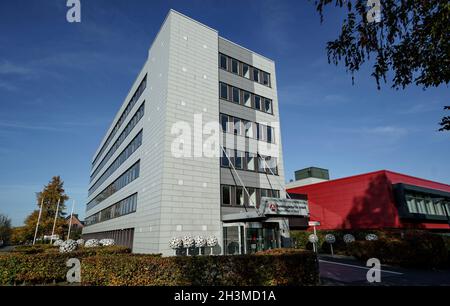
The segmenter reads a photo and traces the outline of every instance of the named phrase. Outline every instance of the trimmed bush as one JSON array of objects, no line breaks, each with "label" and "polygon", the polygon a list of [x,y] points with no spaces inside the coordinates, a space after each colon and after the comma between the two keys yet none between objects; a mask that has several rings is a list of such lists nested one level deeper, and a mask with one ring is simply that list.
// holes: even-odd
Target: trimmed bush
[{"label": "trimmed bush", "polygon": [[113,247],[81,248],[75,251],[68,253],[59,253],[58,248],[52,247],[49,248],[40,246],[30,246],[26,247],[17,247],[14,252],[6,253],[0,257],[0,285],[29,284],[46,284],[56,282],[62,282],[66,281],[66,274],[68,270],[66,266],[66,261],[70,258],[79,258],[82,262],[85,258],[95,256],[111,256],[128,255],[130,249],[125,247],[111,246]]},{"label": "trimmed bush", "polygon": [[12,253],[31,254],[36,254],[50,252],[58,252],[58,248],[52,245],[46,244],[38,244],[34,245],[27,245],[17,246],[11,251]]},{"label": "trimmed bush", "polygon": [[133,286],[149,286],[168,285],[172,286],[201,285],[222,285],[226,286],[239,285],[243,286],[292,285],[317,285],[319,280],[317,256],[313,253],[308,251],[290,250],[272,250],[254,255],[226,256],[199,256],[163,257],[159,254],[151,255],[143,255],[127,254],[129,249],[117,247],[101,247],[92,249],[83,249],[68,253],[53,252],[33,254],[10,253],[0,257],[0,285],[43,284],[65,282],[68,269],[65,264],[69,258],[79,258],[81,262],[81,277],[84,285]]},{"label": "trimmed bush", "polygon": [[442,237],[435,234],[424,232],[409,232],[404,235],[403,239],[395,237],[393,238],[384,238],[374,241],[357,241],[353,243],[351,248],[348,249],[349,254],[361,260],[365,261],[370,258],[378,258],[382,263],[407,267],[424,268],[434,268],[445,267],[448,262],[448,250]]},{"label": "trimmed bush", "polygon": [[4,256],[0,256],[0,284],[4,285],[37,284],[42,284],[65,281],[66,274],[68,269],[65,264],[68,259],[73,256],[69,254],[59,254],[56,249],[55,253],[22,254],[14,254],[12,253]]},{"label": "trimmed bush", "polygon": [[[333,250],[335,254],[347,254],[347,249],[348,247],[343,238],[345,234],[352,234],[356,240],[364,240],[366,235],[370,233],[373,233],[380,237],[385,235],[377,231],[340,231],[318,230],[317,235],[319,240],[318,244],[318,248],[319,253],[323,253],[330,254],[331,252],[330,244],[325,241],[325,237],[327,234],[331,234],[335,236],[336,240],[333,244]],[[291,231],[291,236],[293,239],[293,244],[295,248],[307,250],[313,250],[313,244],[307,240],[309,236],[313,232],[309,231]]]},{"label": "trimmed bush", "polygon": [[194,256],[172,257],[159,257],[143,255],[97,256],[84,259],[82,263],[82,282],[86,285],[144,286],[167,285],[174,286],[199,285],[206,286],[210,285],[235,286],[309,285],[316,285],[319,280],[317,258],[314,253],[306,251],[292,251],[285,254],[264,256],[264,254],[254,255],[224,256]]}]

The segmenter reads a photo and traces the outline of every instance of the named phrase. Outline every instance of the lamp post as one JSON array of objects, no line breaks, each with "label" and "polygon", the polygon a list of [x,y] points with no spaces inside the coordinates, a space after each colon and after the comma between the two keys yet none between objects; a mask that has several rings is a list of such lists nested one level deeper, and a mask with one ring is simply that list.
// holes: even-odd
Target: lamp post
[{"label": "lamp post", "polygon": [[75,200],[73,200],[72,211],[71,209],[70,219],[68,233],[67,240],[71,239],[70,238],[70,235],[72,223],[73,211],[74,213]]},{"label": "lamp post", "polygon": [[52,244],[54,232],[56,224],[56,222],[58,215],[60,200],[60,198],[58,198],[57,207],[55,215],[53,227],[51,236],[50,241],[50,245]]},{"label": "lamp post", "polygon": [[33,245],[35,245],[38,229],[38,227],[40,220],[42,212],[43,203],[44,197],[42,197],[41,201],[40,208],[38,216],[38,220],[37,220],[35,232],[33,241]]}]

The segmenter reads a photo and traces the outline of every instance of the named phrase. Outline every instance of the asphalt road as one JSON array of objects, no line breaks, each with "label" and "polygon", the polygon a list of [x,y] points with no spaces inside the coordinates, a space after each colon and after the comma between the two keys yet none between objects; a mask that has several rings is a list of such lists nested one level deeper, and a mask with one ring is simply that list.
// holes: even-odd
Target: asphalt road
[{"label": "asphalt road", "polygon": [[367,267],[357,260],[347,257],[337,256],[333,257],[325,255],[319,255],[319,262],[320,276],[323,285],[369,285],[388,286],[392,285],[409,286],[450,286],[450,270],[426,270],[408,269],[383,265],[381,267],[381,282],[377,283],[368,283],[366,275],[371,267]]}]

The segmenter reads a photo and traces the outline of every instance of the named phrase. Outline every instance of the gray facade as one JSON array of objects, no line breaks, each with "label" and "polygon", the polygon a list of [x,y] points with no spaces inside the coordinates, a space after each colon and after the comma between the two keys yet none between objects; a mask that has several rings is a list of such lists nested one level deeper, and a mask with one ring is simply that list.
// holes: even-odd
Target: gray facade
[{"label": "gray facade", "polygon": [[[174,254],[167,244],[171,238],[187,235],[216,236],[220,244],[214,252],[223,254],[223,215],[255,209],[237,205],[222,205],[221,185],[240,186],[240,180],[249,188],[278,190],[280,197],[284,197],[284,176],[274,62],[220,37],[216,31],[171,9],[149,51],[148,58],[94,156],[86,217],[88,225],[83,229],[83,235],[87,238],[126,231],[134,253],[153,253]],[[214,157],[194,151],[205,146],[206,139],[228,148],[232,145],[244,152],[276,156],[278,175],[221,167],[221,146],[215,147]],[[220,124],[220,114],[225,114],[251,122],[273,125],[274,143],[222,132],[206,135],[202,132],[205,123],[214,122]],[[220,82],[263,97],[271,100],[271,113],[220,99]],[[270,87],[220,68],[220,53],[257,68],[270,74]],[[174,152],[174,147],[185,146],[189,141],[192,147],[190,156],[177,156]],[[145,78],[145,88],[131,109],[127,107]],[[179,126],[190,126],[192,134],[180,142]],[[118,180],[134,164],[137,171]],[[144,110],[142,118],[133,118],[141,106]],[[230,135],[234,140],[232,144],[228,140]],[[135,145],[130,143],[136,138]]]}]

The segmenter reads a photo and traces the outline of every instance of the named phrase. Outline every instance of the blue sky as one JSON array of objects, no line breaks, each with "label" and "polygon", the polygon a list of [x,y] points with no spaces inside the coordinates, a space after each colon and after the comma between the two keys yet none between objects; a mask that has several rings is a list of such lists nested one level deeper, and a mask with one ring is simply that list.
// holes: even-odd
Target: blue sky
[{"label": "blue sky", "polygon": [[206,1],[82,0],[82,22],[76,25],[66,22],[66,0],[2,0],[0,4],[0,211],[11,217],[14,225],[20,225],[31,210],[36,208],[35,194],[55,175],[62,175],[68,195],[77,202],[76,210],[83,218],[87,194],[90,162],[93,154],[146,58],[149,47],[170,8],[175,9],[219,31],[220,35],[275,60],[277,71],[286,180],[292,178],[295,170],[310,166],[328,167],[333,178],[382,169],[387,169],[450,184],[450,133],[437,132],[439,119],[445,114],[442,109],[450,98],[448,86],[426,90],[413,86],[405,90],[394,90],[385,84],[379,92],[367,66],[358,73],[354,85],[342,66],[337,67],[327,63],[325,43],[338,35],[342,14],[336,9],[328,9],[322,25],[310,1],[244,1]]}]

